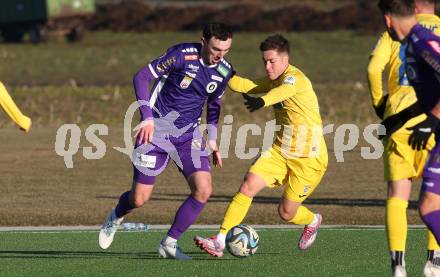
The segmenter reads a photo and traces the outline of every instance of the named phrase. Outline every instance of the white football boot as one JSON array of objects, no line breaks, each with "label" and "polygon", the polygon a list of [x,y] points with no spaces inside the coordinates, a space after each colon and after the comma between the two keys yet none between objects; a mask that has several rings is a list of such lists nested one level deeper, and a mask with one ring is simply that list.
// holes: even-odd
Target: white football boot
[{"label": "white football boot", "polygon": [[99,245],[102,249],[106,249],[109,248],[112,243],[116,232],[123,220],[123,218],[118,218],[116,217],[114,209],[113,209],[102,226],[99,235]]},{"label": "white football boot", "polygon": [[395,277],[407,277],[407,275],[406,268],[404,266],[400,265],[396,265],[393,269],[393,271],[392,276]]},{"label": "white football boot", "polygon": [[315,214],[317,221],[313,226],[313,224],[307,225],[305,226],[302,234],[298,243],[298,245],[299,249],[304,250],[305,250],[312,246],[312,245],[316,239],[317,234],[320,226],[322,222],[322,216],[319,214]]},{"label": "white football boot", "polygon": [[177,241],[167,241],[164,239],[159,245],[158,249],[158,253],[160,257],[169,259],[184,260],[191,260],[192,258],[184,253],[181,249],[177,244]]},{"label": "white football boot", "polygon": [[425,277],[440,277],[440,251],[436,250],[434,250],[433,253],[432,261],[427,261],[424,268],[424,272],[423,272]]}]

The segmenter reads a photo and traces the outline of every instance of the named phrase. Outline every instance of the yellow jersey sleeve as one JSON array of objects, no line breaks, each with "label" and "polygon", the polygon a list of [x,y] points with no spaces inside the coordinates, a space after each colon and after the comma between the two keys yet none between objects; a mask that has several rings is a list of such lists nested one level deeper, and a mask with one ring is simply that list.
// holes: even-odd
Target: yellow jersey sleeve
[{"label": "yellow jersey sleeve", "polygon": [[296,91],[296,85],[295,87],[296,80],[295,76],[291,75],[286,75],[283,79],[281,84],[278,86],[270,90],[266,95],[262,96],[262,100],[263,99],[265,103],[265,107],[271,106],[275,104],[279,103],[290,98],[294,96]]},{"label": "yellow jersey sleeve", "polygon": [[31,126],[31,119],[28,117],[22,114],[22,113],[13,100],[6,89],[2,82],[0,82],[0,105],[15,123],[21,128],[27,132],[28,132]]},{"label": "yellow jersey sleeve", "polygon": [[255,82],[251,80],[235,75],[228,81],[228,87],[233,91],[239,93],[255,94],[260,93],[266,93],[270,88],[270,82],[268,78],[266,77],[256,80]]},{"label": "yellow jersey sleeve", "polygon": [[370,59],[368,67],[368,82],[370,89],[370,94],[372,101],[373,105],[376,107],[382,104],[383,98],[383,93],[382,74],[389,62],[391,58],[392,50],[392,40],[386,31],[379,40],[375,48],[370,56]]}]

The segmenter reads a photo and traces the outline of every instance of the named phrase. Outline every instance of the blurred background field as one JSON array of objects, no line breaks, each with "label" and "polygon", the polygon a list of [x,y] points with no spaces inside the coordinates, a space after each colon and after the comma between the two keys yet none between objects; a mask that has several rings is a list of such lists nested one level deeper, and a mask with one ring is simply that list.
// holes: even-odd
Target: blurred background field
[{"label": "blurred background field", "polygon": [[[120,194],[130,187],[132,171],[129,158],[112,148],[123,146],[123,117],[128,107],[135,99],[131,83],[132,75],[152,58],[163,53],[168,46],[183,41],[199,41],[200,32],[158,33],[114,33],[106,32],[89,32],[82,42],[71,44],[59,38],[52,38],[44,44],[0,44],[0,76],[21,109],[32,117],[34,125],[31,133],[24,135],[2,114],[0,134],[0,219],[0,225],[77,225],[100,224],[111,208],[115,205]],[[367,85],[365,79],[368,56],[377,39],[377,35],[362,35],[354,31],[284,33],[292,43],[292,60],[312,81],[319,100],[324,124],[335,124],[335,128],[346,123],[356,124],[362,129],[365,125],[378,122],[371,107]],[[308,201],[312,208],[324,214],[326,224],[384,224],[385,185],[382,176],[382,159],[365,160],[361,157],[360,146],[369,146],[362,138],[354,150],[345,153],[345,162],[339,163],[335,160],[333,134],[326,135],[330,156],[329,169],[322,183]],[[198,223],[218,224],[231,197],[237,189],[251,161],[237,159],[235,153],[235,136],[238,128],[244,123],[257,123],[262,127],[272,116],[269,109],[250,114],[243,108],[241,96],[226,92],[221,116],[232,114],[234,118],[232,143],[223,169],[213,169],[214,195],[199,219]],[[179,205],[189,192],[184,180],[171,164],[165,174],[159,177],[153,198],[145,207],[134,212],[128,219],[150,223],[169,223]],[[258,45],[269,33],[235,33],[232,51],[228,58],[240,74],[253,78],[264,75]],[[65,123],[78,124],[82,129],[81,147],[73,159],[75,168],[67,170],[62,158],[54,152],[56,130]],[[278,190],[265,190],[255,201],[246,223],[281,223],[277,216],[276,205],[282,192]],[[92,145],[84,138],[84,131],[91,124],[108,124],[109,134],[100,138],[105,142],[107,151],[102,160],[87,160],[82,157],[82,147]],[[248,147],[259,147],[262,142],[262,136],[248,136]],[[413,201],[409,213],[409,223],[420,223]],[[417,197],[418,186],[414,186],[413,200]]]}]

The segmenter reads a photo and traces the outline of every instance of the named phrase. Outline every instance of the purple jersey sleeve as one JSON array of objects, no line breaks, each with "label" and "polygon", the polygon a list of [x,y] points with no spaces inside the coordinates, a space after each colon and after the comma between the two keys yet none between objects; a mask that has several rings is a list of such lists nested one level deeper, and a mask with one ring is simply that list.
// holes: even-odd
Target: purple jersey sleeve
[{"label": "purple jersey sleeve", "polygon": [[438,74],[440,74],[440,37],[431,37],[430,39],[424,40],[420,40],[420,41],[417,45],[419,56]]},{"label": "purple jersey sleeve", "polygon": [[207,106],[206,121],[208,125],[208,139],[211,140],[216,140],[217,136],[217,127],[221,110],[221,98],[222,98],[226,88],[226,85],[223,85],[216,90],[216,92],[211,95],[210,96],[207,101]]},{"label": "purple jersey sleeve", "polygon": [[[135,90],[136,97],[138,101],[143,100],[149,102],[150,98],[149,85],[152,80],[157,79],[172,72],[173,71],[181,67],[183,63],[181,54],[179,46],[174,46],[169,48],[166,53],[159,57],[155,59],[146,66],[139,70],[135,75],[133,79],[133,83]],[[141,105],[139,109],[141,114],[141,120],[152,119],[152,109],[150,105]]]}]

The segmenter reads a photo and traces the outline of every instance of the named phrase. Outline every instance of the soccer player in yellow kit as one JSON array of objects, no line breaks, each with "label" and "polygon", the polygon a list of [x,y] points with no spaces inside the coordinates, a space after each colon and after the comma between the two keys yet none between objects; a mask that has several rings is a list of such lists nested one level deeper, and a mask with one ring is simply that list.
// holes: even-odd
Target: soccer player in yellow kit
[{"label": "soccer player in yellow kit", "polygon": [[31,120],[28,116],[23,115],[10,96],[2,82],[0,82],[0,105],[15,123],[19,126],[21,130],[27,132],[30,130],[31,124]]},{"label": "soccer player in yellow kit", "polygon": [[[230,89],[243,94],[247,108],[252,112],[260,108],[273,106],[277,126],[281,127],[271,148],[262,154],[250,168],[246,175],[244,180],[227,209],[219,233],[211,238],[203,238],[198,236],[194,238],[196,245],[206,252],[217,257],[223,256],[226,234],[233,227],[241,223],[245,217],[251,205],[253,197],[265,187],[285,186],[278,208],[279,215],[284,221],[305,226],[298,244],[299,249],[306,249],[312,245],[316,238],[317,232],[322,220],[322,216],[311,211],[301,203],[313,192],[320,182],[326,170],[328,162],[328,155],[322,132],[322,123],[319,111],[318,101],[309,79],[297,68],[289,64],[289,42],[280,35],[272,35],[260,44],[267,76],[255,82],[235,75],[228,83]],[[265,93],[262,97],[251,97],[245,93]]]},{"label": "soccer player in yellow kit", "polygon": [[[404,255],[406,247],[407,231],[407,217],[406,212],[411,190],[412,180],[421,176],[428,153],[435,143],[432,136],[426,150],[413,150],[408,142],[411,131],[406,129],[417,124],[425,119],[427,115],[421,115],[410,120],[398,130],[385,140],[384,175],[388,183],[388,198],[386,208],[386,220],[388,244],[392,260],[393,276],[406,276]],[[409,84],[405,71],[405,66],[402,62],[404,58],[406,45],[402,45],[398,42],[392,40],[388,32],[384,32],[377,45],[371,55],[368,70],[368,78],[373,106],[378,116],[384,119],[401,111],[415,103],[417,99],[414,90]],[[422,25],[440,35],[440,19],[434,13],[434,0],[416,0],[417,19]],[[440,263],[440,248],[432,233],[428,231],[428,260],[425,266],[425,277],[430,270],[433,261]],[[388,83],[388,94],[384,96],[382,86],[382,74],[386,66],[389,70]]]}]

